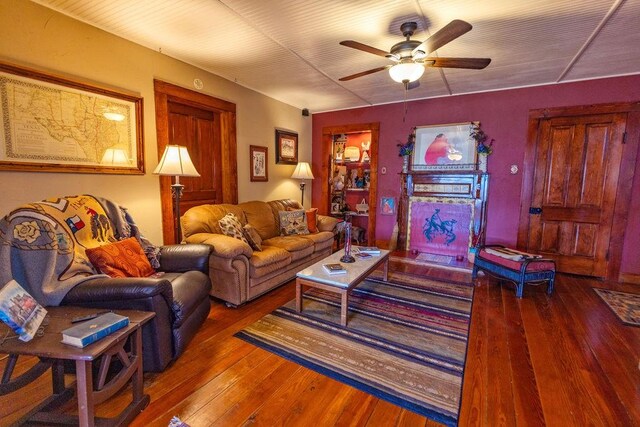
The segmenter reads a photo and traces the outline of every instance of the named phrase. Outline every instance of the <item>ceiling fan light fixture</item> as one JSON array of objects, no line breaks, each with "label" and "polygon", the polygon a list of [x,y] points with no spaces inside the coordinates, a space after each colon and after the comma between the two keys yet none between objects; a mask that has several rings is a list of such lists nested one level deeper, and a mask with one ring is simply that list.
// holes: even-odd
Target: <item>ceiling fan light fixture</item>
[{"label": "ceiling fan light fixture", "polygon": [[413,82],[419,79],[423,75],[424,71],[424,67],[422,64],[413,62],[412,60],[407,62],[402,62],[391,67],[389,70],[390,77],[395,81],[399,83],[409,82]]}]

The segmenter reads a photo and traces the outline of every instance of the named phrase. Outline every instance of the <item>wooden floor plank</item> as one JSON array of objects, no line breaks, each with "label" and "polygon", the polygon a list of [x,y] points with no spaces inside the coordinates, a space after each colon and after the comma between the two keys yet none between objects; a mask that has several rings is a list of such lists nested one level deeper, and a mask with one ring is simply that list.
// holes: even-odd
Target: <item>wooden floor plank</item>
[{"label": "wooden floor plank", "polygon": [[512,385],[512,372],[509,368],[510,360],[507,329],[512,326],[506,323],[502,298],[503,287],[491,283],[488,287],[488,304],[496,309],[488,312],[487,326],[488,352],[491,361],[488,365],[487,375],[491,380],[488,384],[488,393],[492,396],[487,402],[487,420],[495,420],[501,425],[511,426],[516,424]]},{"label": "wooden floor plank", "polygon": [[502,299],[505,314],[504,319],[507,328],[507,339],[509,351],[509,369],[512,373],[512,386],[515,415],[519,425],[526,426],[538,426],[544,424],[544,416],[540,399],[534,371],[529,351],[529,345],[524,326],[524,318],[528,315],[530,310],[529,303],[532,299],[517,299],[513,293],[507,292],[503,288]]}]

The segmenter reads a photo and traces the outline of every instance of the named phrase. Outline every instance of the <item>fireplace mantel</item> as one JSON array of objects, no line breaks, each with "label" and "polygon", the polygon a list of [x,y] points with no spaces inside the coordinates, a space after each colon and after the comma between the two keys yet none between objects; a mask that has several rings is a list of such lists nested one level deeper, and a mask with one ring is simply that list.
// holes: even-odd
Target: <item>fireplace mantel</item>
[{"label": "fireplace mantel", "polygon": [[411,250],[408,232],[410,227],[409,208],[412,202],[425,200],[432,201],[441,201],[445,203],[469,205],[471,209],[471,221],[470,228],[473,236],[479,236],[479,243],[484,243],[486,220],[486,205],[488,186],[488,174],[481,171],[412,171],[405,173],[401,173],[401,195],[398,210],[399,233],[398,238],[398,249]]}]

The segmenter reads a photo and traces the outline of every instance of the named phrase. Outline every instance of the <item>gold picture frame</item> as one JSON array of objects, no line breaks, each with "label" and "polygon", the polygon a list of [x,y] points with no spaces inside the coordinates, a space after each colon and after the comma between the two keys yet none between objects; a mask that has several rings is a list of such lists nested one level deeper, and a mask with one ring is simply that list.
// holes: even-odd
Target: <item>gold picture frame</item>
[{"label": "gold picture frame", "polygon": [[143,100],[140,96],[5,63],[0,63],[0,170],[79,173],[122,174],[144,175],[143,135],[142,124]]},{"label": "gold picture frame", "polygon": [[414,150],[411,156],[410,171],[445,171],[450,170],[457,171],[476,170],[478,161],[477,150],[477,144],[471,134],[477,121],[439,125],[417,126]]}]

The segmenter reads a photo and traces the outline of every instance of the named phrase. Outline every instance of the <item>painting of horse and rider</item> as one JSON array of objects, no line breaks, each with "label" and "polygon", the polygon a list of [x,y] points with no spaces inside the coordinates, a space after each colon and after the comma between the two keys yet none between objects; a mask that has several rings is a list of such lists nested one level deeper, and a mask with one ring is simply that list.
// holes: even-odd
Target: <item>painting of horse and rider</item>
[{"label": "painting of horse and rider", "polygon": [[426,253],[456,256],[466,256],[468,251],[471,238],[471,229],[473,214],[473,205],[466,203],[445,203],[438,201],[417,200],[411,201],[409,212],[408,249]]}]

